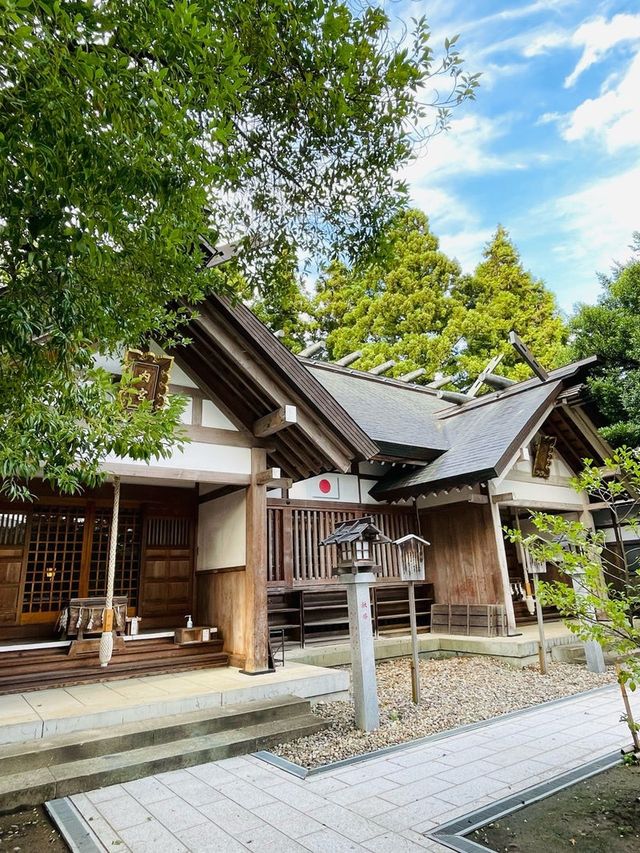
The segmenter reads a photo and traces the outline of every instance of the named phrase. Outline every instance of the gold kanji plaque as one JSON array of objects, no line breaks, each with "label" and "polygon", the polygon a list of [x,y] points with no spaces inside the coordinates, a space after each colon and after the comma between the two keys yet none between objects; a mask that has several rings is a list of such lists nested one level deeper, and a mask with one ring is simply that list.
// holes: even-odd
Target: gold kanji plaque
[{"label": "gold kanji plaque", "polygon": [[126,392],[127,402],[127,407],[134,410],[141,402],[148,401],[152,403],[154,409],[164,408],[170,377],[170,373],[174,358],[167,356],[157,356],[150,352],[143,352],[136,350],[128,350],[125,356],[125,365],[131,372],[136,381],[134,387]]}]

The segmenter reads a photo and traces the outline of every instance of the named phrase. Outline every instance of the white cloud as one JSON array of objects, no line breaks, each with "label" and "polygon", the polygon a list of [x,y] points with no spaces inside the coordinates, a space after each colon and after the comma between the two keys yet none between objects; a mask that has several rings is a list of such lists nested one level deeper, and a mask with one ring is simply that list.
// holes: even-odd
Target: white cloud
[{"label": "white cloud", "polygon": [[491,239],[494,228],[481,229],[463,230],[452,233],[444,233],[439,237],[441,249],[449,256],[457,259],[462,268],[463,272],[471,273],[482,259],[482,252],[486,243]]},{"label": "white cloud", "polygon": [[440,178],[449,175],[473,174],[524,168],[524,164],[512,155],[505,156],[493,154],[489,148],[497,140],[506,134],[509,117],[503,117],[500,121],[475,114],[451,121],[450,129],[428,141],[423,154],[411,164],[405,174],[406,179],[412,184],[423,179],[426,174]]},{"label": "white cloud", "polygon": [[582,73],[602,58],[614,47],[622,43],[640,40],[640,15],[618,14],[608,21],[601,17],[596,18],[581,25],[575,32],[571,40],[573,46],[583,46],[583,52],[574,70],[565,80],[565,86],[569,87],[573,85]]},{"label": "white cloud", "polygon": [[631,145],[640,144],[640,50],[624,74],[613,88],[608,87],[612,81],[607,81],[599,97],[586,99],[571,113],[565,117],[562,135],[565,140],[571,142],[583,140],[590,136],[601,137],[610,153]]},{"label": "white cloud", "polygon": [[[595,271],[608,272],[614,260],[624,261],[628,256],[632,232],[639,227],[637,200],[640,196],[640,164],[614,176],[598,180],[573,193],[560,197],[549,203],[535,213],[533,219],[544,223],[549,232],[553,231],[557,235],[551,250],[575,267],[575,280],[592,280],[595,292],[597,288]],[[584,299],[593,294],[576,292],[574,298]]]},{"label": "white cloud", "polygon": [[606,56],[613,48],[621,44],[638,41],[640,37],[640,14],[636,15],[620,13],[608,20],[601,16],[586,21],[573,31],[547,28],[534,35],[521,34],[516,38],[522,46],[522,54],[526,57],[531,58],[559,48],[568,48],[581,49],[582,53],[572,72],[566,78],[563,85],[567,88],[572,87],[583,73]]}]

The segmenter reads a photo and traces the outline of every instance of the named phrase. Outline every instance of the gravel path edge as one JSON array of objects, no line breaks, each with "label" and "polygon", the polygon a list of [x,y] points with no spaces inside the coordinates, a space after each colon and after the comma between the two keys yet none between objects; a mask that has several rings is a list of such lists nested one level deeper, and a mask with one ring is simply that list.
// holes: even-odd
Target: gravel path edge
[{"label": "gravel path edge", "polygon": [[302,779],[308,778],[327,771],[360,763],[364,761],[435,742],[453,736],[482,728],[497,720],[505,720],[516,718],[539,709],[564,704],[572,700],[602,693],[615,688],[616,684],[609,684],[547,701],[446,730],[400,743],[383,747],[333,762],[310,768],[305,767],[269,751],[259,751],[252,754],[256,758],[277,767]]}]

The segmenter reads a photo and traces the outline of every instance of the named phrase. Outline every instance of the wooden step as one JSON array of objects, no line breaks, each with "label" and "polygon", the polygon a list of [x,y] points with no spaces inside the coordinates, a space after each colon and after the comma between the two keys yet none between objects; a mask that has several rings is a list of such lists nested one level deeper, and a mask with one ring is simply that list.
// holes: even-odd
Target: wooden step
[{"label": "wooden step", "polygon": [[27,745],[0,747],[0,813],[32,807],[45,801],[154,774],[269,748],[280,742],[316,733],[328,724],[311,713],[309,701],[289,696],[213,709],[209,711],[148,720],[104,732],[82,732]]},{"label": "wooden step", "polygon": [[40,649],[35,655],[32,651],[8,652],[0,654],[0,693],[8,693],[39,689],[56,685],[67,685],[107,680],[131,676],[228,666],[228,655],[222,651],[222,640],[215,640],[207,643],[182,646],[175,645],[171,637],[152,640],[139,640],[126,642],[123,649],[115,651],[108,668],[100,668],[98,651],[71,657],[66,648]]}]

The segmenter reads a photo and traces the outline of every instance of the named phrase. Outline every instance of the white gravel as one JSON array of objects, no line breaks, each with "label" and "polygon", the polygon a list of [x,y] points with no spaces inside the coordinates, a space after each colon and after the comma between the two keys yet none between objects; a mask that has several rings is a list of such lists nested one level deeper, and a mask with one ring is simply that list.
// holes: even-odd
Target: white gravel
[{"label": "white gravel", "polygon": [[276,746],[273,752],[300,765],[310,768],[429,735],[612,683],[616,680],[612,670],[602,674],[591,673],[581,666],[557,663],[549,665],[548,674],[543,677],[535,667],[517,670],[490,658],[459,657],[447,659],[420,661],[422,700],[420,706],[414,706],[411,696],[410,658],[402,658],[377,664],[378,692],[381,722],[379,729],[368,734],[355,729],[353,705],[348,701],[317,703],[313,712],[330,721],[330,727],[323,732]]}]

